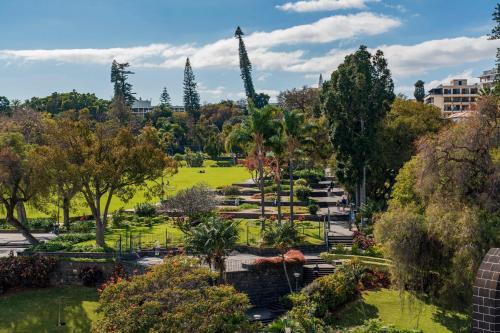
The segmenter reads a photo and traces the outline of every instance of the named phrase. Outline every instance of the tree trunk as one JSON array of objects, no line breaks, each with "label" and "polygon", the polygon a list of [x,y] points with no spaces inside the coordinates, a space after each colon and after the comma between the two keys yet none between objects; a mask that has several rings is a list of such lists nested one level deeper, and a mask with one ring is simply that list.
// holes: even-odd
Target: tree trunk
[{"label": "tree trunk", "polygon": [[355,200],[355,206],[357,207],[359,206],[360,192],[360,188],[359,183],[356,183]]},{"label": "tree trunk", "polygon": [[7,209],[7,223],[8,223],[15,227],[28,241],[31,245],[35,245],[39,244],[39,241],[30,233],[29,229],[18,220],[14,217],[14,206],[10,206],[12,207],[6,207]]},{"label": "tree trunk", "polygon": [[362,177],[362,181],[360,193],[360,206],[363,206],[366,202],[366,165],[364,165],[363,168]]},{"label": "tree trunk", "polygon": [[258,157],[259,177],[259,187],[261,195],[261,201],[260,199],[261,207],[261,229],[264,230],[265,228],[265,204],[264,177],[263,162],[262,151],[259,147]]},{"label": "tree trunk", "polygon": [[104,233],[104,225],[101,220],[100,215],[99,213],[96,218],[96,245],[100,247],[104,247],[105,246]]},{"label": "tree trunk", "polygon": [[114,191],[112,188],[108,193],[108,195],[105,206],[102,219],[104,227],[108,226],[107,225],[107,220],[108,216],[109,208]]},{"label": "tree trunk", "polygon": [[18,217],[19,222],[20,222],[25,225],[27,225],[27,216],[25,207],[24,202],[21,201],[17,203],[16,206]]},{"label": "tree trunk", "polygon": [[282,255],[282,259],[283,267],[285,275],[290,291],[290,293],[293,293],[293,290],[291,284],[290,279],[288,275],[285,259],[285,255],[283,253]]},{"label": "tree trunk", "polygon": [[63,200],[63,223],[66,230],[69,230],[70,226],[70,211],[69,213],[70,207],[70,200],[68,197],[64,197]]},{"label": "tree trunk", "polygon": [[289,171],[290,187],[290,191],[289,195],[290,201],[289,206],[290,204],[290,222],[293,226],[294,222],[294,190],[293,167],[293,162],[291,158],[289,161]]},{"label": "tree trunk", "polygon": [[[278,211],[278,223],[281,224],[282,220],[281,200],[281,176],[278,176],[277,189],[277,197],[276,199]],[[278,171],[276,172],[280,173],[279,167],[280,169],[279,162],[278,164]]]},{"label": "tree trunk", "polygon": [[101,197],[96,189],[95,201],[94,206],[94,211],[93,213],[96,220],[96,245],[100,247],[104,247],[105,246],[104,233],[105,227],[101,217],[100,201]]}]

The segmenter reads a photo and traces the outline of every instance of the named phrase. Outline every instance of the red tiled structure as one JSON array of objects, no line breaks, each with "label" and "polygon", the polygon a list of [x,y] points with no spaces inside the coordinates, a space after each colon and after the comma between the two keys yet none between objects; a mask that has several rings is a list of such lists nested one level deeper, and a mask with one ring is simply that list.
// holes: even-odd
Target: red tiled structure
[{"label": "red tiled structure", "polygon": [[477,273],[473,289],[473,301],[472,330],[473,333],[500,333],[500,248],[492,248],[485,257]]}]

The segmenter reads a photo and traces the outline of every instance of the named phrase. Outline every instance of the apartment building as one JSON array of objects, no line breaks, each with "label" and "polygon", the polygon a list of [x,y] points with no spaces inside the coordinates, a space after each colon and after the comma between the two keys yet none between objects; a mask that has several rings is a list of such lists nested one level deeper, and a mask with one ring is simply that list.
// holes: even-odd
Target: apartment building
[{"label": "apartment building", "polygon": [[491,88],[494,86],[496,77],[498,75],[497,68],[489,70],[483,71],[482,75],[478,78],[480,78],[480,84],[481,88]]},{"label": "apartment building", "polygon": [[479,93],[480,85],[478,84],[468,84],[467,79],[454,79],[448,85],[442,84],[435,88],[431,89],[425,99],[425,104],[431,104],[441,109],[445,116],[458,112],[468,111],[474,108]]},{"label": "apartment building", "polygon": [[147,113],[151,112],[153,110],[153,106],[151,104],[151,100],[146,100],[138,99],[136,100],[135,100],[131,108],[133,113],[139,116],[143,116]]},{"label": "apartment building", "polygon": [[[134,102],[131,108],[133,113],[139,116],[143,116],[148,113],[152,111],[154,108],[151,103],[151,100],[143,100],[140,98],[135,101]],[[172,111],[175,112],[184,112],[185,110],[184,106],[171,106]]]}]

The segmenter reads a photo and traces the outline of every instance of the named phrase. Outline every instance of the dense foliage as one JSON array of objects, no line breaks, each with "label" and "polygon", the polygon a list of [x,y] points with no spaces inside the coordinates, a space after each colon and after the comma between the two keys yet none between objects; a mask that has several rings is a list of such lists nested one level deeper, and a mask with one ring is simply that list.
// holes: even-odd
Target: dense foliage
[{"label": "dense foliage", "polygon": [[248,296],[236,292],[232,286],[212,286],[210,282],[216,277],[208,269],[200,267],[195,259],[180,256],[165,259],[163,264],[155,266],[147,274],[136,276],[128,280],[122,280],[116,283],[107,285],[100,295],[100,303],[98,311],[102,314],[102,319],[96,322],[93,328],[93,332],[173,332],[195,332],[204,333],[215,332],[226,333],[254,331],[245,313],[249,306]]},{"label": "dense foliage", "polygon": [[491,97],[481,99],[477,115],[440,131],[438,135],[426,138],[419,142],[418,155],[405,165],[398,176],[388,211],[382,215],[375,225],[376,237],[383,245],[386,253],[395,262],[394,277],[401,287],[420,293],[424,293],[449,305],[468,305],[471,299],[472,285],[478,267],[488,248],[500,246],[500,199],[499,195],[500,171],[498,120],[499,116],[498,99]]},{"label": "dense foliage", "polygon": [[49,285],[50,281],[50,273],[56,268],[56,261],[53,257],[35,256],[10,256],[8,257],[0,258],[0,295],[11,288],[28,287],[45,287]]}]

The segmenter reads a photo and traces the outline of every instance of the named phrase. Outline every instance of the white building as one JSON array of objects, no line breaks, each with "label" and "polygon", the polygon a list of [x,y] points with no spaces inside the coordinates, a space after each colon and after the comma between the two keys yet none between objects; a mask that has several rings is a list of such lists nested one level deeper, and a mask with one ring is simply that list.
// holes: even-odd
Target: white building
[{"label": "white building", "polygon": [[492,88],[494,85],[495,80],[497,75],[498,75],[497,70],[496,68],[494,69],[483,71],[483,74],[478,78],[480,78],[480,82],[481,88]]},{"label": "white building", "polygon": [[425,104],[431,104],[441,109],[445,116],[458,112],[470,111],[476,104],[480,86],[479,84],[468,84],[467,79],[454,79],[448,85],[442,84],[435,88],[431,89],[425,99]]}]

